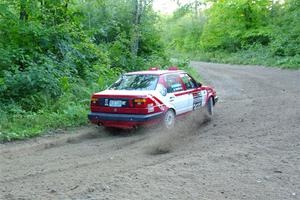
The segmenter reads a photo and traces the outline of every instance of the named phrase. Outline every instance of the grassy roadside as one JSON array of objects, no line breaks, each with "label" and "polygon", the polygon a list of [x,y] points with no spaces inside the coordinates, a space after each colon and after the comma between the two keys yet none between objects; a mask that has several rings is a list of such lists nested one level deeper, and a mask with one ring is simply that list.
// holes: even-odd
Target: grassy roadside
[{"label": "grassy roadside", "polygon": [[200,52],[202,51],[194,52],[172,52],[172,56],[188,60],[188,59],[198,61],[218,63],[231,64],[254,65],[260,65],[270,67],[276,67],[286,69],[291,69],[295,70],[300,69],[300,55],[289,57],[285,57],[277,56],[275,57],[269,54],[267,50],[263,49],[255,49],[257,50],[251,49],[253,50],[242,50],[238,52],[234,53],[230,53],[222,51],[208,52]]},{"label": "grassy roadside", "polygon": [[23,139],[33,137],[43,134],[51,130],[62,128],[75,127],[87,124],[88,123],[87,116],[89,105],[90,100],[89,98],[92,93],[93,89],[85,87],[80,87],[76,86],[76,88],[73,88],[73,92],[68,93],[60,98],[55,102],[50,102],[41,109],[37,111],[25,111],[16,104],[0,108],[0,142],[10,141]]}]

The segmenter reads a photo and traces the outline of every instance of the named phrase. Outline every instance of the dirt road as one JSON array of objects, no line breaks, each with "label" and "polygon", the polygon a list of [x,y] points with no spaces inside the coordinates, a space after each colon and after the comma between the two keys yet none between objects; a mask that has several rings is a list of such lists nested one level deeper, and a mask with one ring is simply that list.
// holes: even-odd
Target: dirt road
[{"label": "dirt road", "polygon": [[267,200],[300,199],[300,71],[291,71],[265,67],[224,65],[192,62],[192,66],[198,70],[207,82],[215,87],[221,100],[215,109],[215,119],[209,123],[204,123],[194,126],[188,120],[178,123],[175,133],[165,134],[156,129],[147,131],[141,130],[134,134],[116,135],[111,135],[105,132],[102,128],[86,127],[72,131],[72,134],[62,134],[38,138],[33,140],[0,145],[0,199],[146,199],[213,199],[262,199]]}]

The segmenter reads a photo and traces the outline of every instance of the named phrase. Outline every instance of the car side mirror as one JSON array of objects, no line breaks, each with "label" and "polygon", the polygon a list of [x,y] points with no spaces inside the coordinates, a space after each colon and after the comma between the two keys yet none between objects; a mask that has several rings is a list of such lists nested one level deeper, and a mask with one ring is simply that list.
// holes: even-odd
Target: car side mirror
[{"label": "car side mirror", "polygon": [[201,87],[202,85],[202,83],[198,82],[197,83],[198,87]]}]

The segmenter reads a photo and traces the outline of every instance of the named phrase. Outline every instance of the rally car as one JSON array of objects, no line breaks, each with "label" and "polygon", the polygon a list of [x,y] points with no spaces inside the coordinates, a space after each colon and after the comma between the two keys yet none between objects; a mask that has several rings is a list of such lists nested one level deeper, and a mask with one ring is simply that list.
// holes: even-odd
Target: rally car
[{"label": "rally car", "polygon": [[88,115],[89,120],[93,123],[101,126],[127,129],[131,129],[143,125],[156,124],[160,124],[169,129],[173,128],[177,117],[183,115],[191,113],[196,110],[204,108],[211,117],[213,114],[213,107],[218,99],[216,92],[212,87],[204,86],[183,70],[179,70],[175,67],[172,67],[167,70],[160,70],[157,68],[151,68],[146,71],[131,72],[124,74],[111,86],[106,90],[92,95],[90,107],[91,111]]}]

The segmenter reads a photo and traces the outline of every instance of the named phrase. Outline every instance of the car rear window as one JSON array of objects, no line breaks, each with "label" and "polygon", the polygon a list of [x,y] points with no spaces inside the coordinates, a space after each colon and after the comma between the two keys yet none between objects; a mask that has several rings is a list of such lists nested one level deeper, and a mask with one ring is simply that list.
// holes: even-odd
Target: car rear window
[{"label": "car rear window", "polygon": [[110,89],[115,90],[155,90],[158,80],[158,75],[142,74],[136,74],[132,75],[124,75],[115,83],[110,87]]}]

